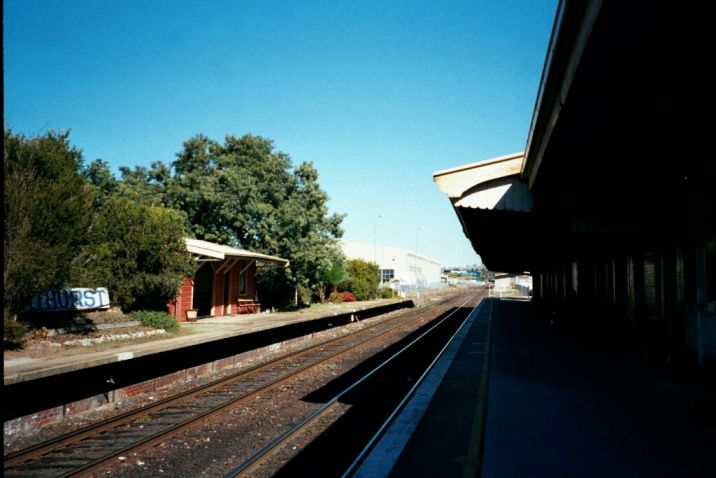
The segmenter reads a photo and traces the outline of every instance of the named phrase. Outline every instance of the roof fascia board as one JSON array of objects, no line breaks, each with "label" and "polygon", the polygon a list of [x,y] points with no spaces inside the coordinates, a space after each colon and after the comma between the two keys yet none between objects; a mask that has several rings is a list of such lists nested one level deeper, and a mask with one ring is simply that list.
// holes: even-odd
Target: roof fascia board
[{"label": "roof fascia board", "polygon": [[207,241],[185,238],[186,248],[188,252],[202,256],[210,257],[214,260],[224,260],[227,256],[257,260],[264,262],[273,263],[286,267],[291,263],[286,259],[282,258],[235,248],[228,246],[212,243]]},{"label": "roof fascia board", "polygon": [[205,256],[211,258],[215,260],[222,260],[226,257],[222,251],[201,246],[187,242],[186,245],[186,250],[191,253],[196,254],[200,256]]},{"label": "roof fascia board", "polygon": [[522,162],[523,153],[517,153],[497,158],[491,160],[474,163],[433,173],[433,178],[439,189],[449,197],[454,202],[462,197],[466,191],[482,183],[511,175],[520,174]]}]

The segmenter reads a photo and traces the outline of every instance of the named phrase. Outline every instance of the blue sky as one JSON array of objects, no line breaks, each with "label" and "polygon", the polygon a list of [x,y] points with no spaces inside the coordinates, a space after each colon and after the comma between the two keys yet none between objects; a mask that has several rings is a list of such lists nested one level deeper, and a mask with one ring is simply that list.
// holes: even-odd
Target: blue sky
[{"label": "blue sky", "polygon": [[42,134],[49,130],[71,130],[70,141],[84,153],[85,162],[101,157],[114,167],[148,165],[153,161],[172,162],[184,141],[200,133],[220,141],[227,135],[253,134],[272,139],[277,149],[290,155],[295,165],[311,160],[319,171],[321,187],[330,195],[330,211],[344,213],[345,239],[415,249],[452,267],[480,262],[464,235],[448,199],[434,186],[432,172],[524,150],[557,1],[231,1],[185,1],[4,0],[4,127],[26,135]]}]

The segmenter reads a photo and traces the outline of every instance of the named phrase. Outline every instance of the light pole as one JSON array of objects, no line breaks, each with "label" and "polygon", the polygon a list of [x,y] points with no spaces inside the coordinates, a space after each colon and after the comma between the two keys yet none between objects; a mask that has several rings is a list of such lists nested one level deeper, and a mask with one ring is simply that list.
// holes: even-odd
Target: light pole
[{"label": "light pole", "polygon": [[416,244],[415,249],[416,255],[418,252],[418,235],[420,230],[422,230],[422,226],[418,226],[416,230]]},{"label": "light pole", "polygon": [[374,220],[374,263],[378,264],[377,257],[377,225],[378,219],[382,218],[382,214],[378,214],[376,218]]},{"label": "light pole", "polygon": [[415,276],[416,280],[417,298],[421,297],[420,296],[419,278],[418,255],[418,240],[419,232],[422,228],[422,226],[418,226],[416,230],[416,236],[415,259]]}]

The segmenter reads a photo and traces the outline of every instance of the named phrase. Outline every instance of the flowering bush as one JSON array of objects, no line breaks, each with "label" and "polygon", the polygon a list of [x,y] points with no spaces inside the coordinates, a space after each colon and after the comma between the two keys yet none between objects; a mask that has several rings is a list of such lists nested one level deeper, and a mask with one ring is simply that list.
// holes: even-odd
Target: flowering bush
[{"label": "flowering bush", "polygon": [[341,298],[343,303],[344,302],[354,302],[357,300],[356,297],[353,293],[346,291],[340,293]]}]

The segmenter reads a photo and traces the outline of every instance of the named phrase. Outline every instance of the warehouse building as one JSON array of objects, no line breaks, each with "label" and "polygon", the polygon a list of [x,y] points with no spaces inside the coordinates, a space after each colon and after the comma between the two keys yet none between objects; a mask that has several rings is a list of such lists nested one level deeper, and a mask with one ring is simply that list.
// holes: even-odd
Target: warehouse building
[{"label": "warehouse building", "polygon": [[381,272],[381,283],[385,286],[389,286],[396,289],[421,288],[433,288],[441,286],[441,264],[436,260],[413,251],[387,245],[371,244],[349,241],[342,241],[343,252],[348,259],[360,259],[378,264]]}]

